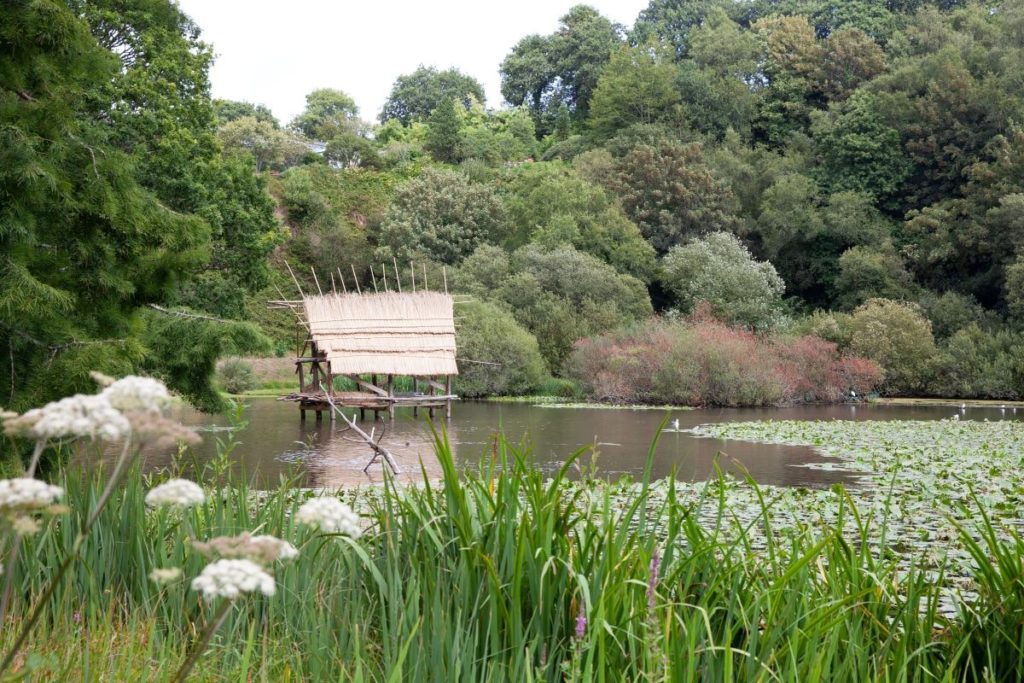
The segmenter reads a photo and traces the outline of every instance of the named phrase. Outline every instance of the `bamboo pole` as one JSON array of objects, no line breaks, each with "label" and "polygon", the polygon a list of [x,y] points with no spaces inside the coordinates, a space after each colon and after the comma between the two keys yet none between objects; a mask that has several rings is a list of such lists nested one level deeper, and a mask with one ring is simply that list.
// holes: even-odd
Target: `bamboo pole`
[{"label": "bamboo pole", "polygon": [[354,268],[354,264],[350,263],[350,267],[352,271],[353,276],[357,292],[357,293],[361,294],[361,290],[356,273]]},{"label": "bamboo pole", "polygon": [[399,270],[397,264],[397,259],[393,256],[393,265],[395,270],[396,282],[399,294],[402,292],[402,288],[400,280],[400,275]]},{"label": "bamboo pole", "polygon": [[385,291],[387,292],[389,291],[387,282],[386,271],[385,265],[382,263],[383,284],[384,284]]},{"label": "bamboo pole", "polygon": [[329,271],[329,273],[331,281],[331,286],[332,292],[334,295],[338,295],[337,294],[334,277],[333,276],[333,271]]},{"label": "bamboo pole", "polygon": [[319,295],[322,296],[323,294],[314,268],[310,265],[310,269],[313,275],[317,288]]},{"label": "bamboo pole", "polygon": [[290,274],[292,279],[298,290],[300,294],[300,297],[304,299],[305,295],[295,275],[286,259],[284,262]]},{"label": "bamboo pole", "polygon": [[443,266],[442,273],[443,271],[444,287],[444,292],[447,296],[448,292],[448,288],[446,270],[446,266]]},{"label": "bamboo pole", "polygon": [[340,268],[340,266],[336,267],[343,289],[343,293],[347,293],[347,288],[344,279],[344,277]]},{"label": "bamboo pole", "polygon": [[370,267],[371,272],[371,276],[375,293],[378,293],[377,281],[376,281],[374,269],[372,265]]},{"label": "bamboo pole", "polygon": [[422,264],[423,278],[423,286],[424,290],[429,290],[429,287],[427,283],[427,271],[425,263]]},{"label": "bamboo pole", "polygon": [[415,270],[414,263],[410,261],[411,279],[412,283],[412,287],[414,294],[416,291]]}]

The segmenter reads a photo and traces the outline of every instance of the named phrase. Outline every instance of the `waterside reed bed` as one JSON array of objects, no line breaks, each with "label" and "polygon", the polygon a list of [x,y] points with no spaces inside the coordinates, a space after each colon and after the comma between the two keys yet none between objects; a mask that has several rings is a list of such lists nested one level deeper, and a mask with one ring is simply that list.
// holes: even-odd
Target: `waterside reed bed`
[{"label": "waterside reed bed", "polygon": [[[298,558],[276,570],[276,595],[240,598],[192,673],[192,680],[217,681],[908,681],[1019,680],[1024,667],[1024,542],[1001,540],[990,524],[985,535],[968,543],[980,569],[975,573],[977,597],[952,616],[940,611],[941,586],[920,572],[899,570],[895,558],[876,559],[863,538],[828,527],[767,534],[775,541],[756,551],[744,537],[728,541],[722,532],[731,512],[719,506],[718,524],[698,524],[670,485],[667,497],[653,501],[645,478],[623,499],[598,480],[568,487],[565,476],[578,454],[551,479],[531,466],[527,452],[496,438],[490,462],[472,473],[460,472],[442,434],[435,445],[444,470],[444,481],[420,487],[387,486],[339,494],[362,512],[364,532],[358,540],[297,527],[295,513],[308,494],[283,486],[263,496],[237,480],[187,511],[146,510],[144,493],[152,484],[134,468],[103,510],[77,561],[60,582],[15,669],[35,680],[169,680],[216,606],[201,601],[188,585],[205,564],[187,540],[250,531],[286,538],[299,548]],[[14,599],[0,641],[6,652],[21,621],[68,551],[81,520],[101,491],[103,474],[63,473],[67,507],[37,535],[27,539],[14,573]],[[182,567],[184,580],[159,587],[147,578],[154,568]],[[716,505],[719,487],[708,486],[706,504]],[[858,517],[841,491],[836,491],[846,514]],[[770,524],[767,506],[758,524]]]}]

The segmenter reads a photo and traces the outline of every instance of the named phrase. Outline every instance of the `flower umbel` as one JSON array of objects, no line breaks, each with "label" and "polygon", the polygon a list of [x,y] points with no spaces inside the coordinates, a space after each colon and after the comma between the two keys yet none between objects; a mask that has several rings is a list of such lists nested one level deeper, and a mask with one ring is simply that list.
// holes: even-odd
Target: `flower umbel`
[{"label": "flower umbel", "polygon": [[233,599],[244,593],[259,591],[268,597],[274,595],[276,589],[273,577],[257,564],[247,559],[221,559],[207,565],[191,584],[192,590],[202,593],[204,599],[211,600],[221,597]]},{"label": "flower umbel", "polygon": [[206,498],[203,489],[192,481],[181,479],[172,479],[149,490],[145,498],[145,503],[151,507],[168,506],[182,508],[187,508],[203,502]]},{"label": "flower umbel", "polygon": [[123,414],[112,405],[106,396],[77,394],[29,411],[18,417],[4,420],[5,432],[10,435],[23,436],[39,440],[72,437],[87,437],[110,441],[126,437],[131,431],[129,423]]},{"label": "flower umbel", "polygon": [[222,558],[248,559],[262,566],[266,566],[278,561],[285,561],[293,559],[298,556],[298,550],[290,543],[269,535],[252,535],[247,532],[234,536],[223,536],[214,538],[206,542],[193,541],[192,546],[200,553],[207,557]]},{"label": "flower umbel", "polygon": [[4,512],[29,511],[39,511],[46,508],[64,495],[64,489],[33,478],[16,478],[12,479],[0,480],[0,511]]},{"label": "flower umbel", "polygon": [[152,378],[137,376],[126,376],[111,383],[102,390],[101,395],[106,397],[112,407],[122,411],[136,411],[159,412],[169,405],[171,397],[165,385],[161,382]]},{"label": "flower umbel", "polygon": [[353,538],[358,538],[361,534],[358,517],[349,506],[334,498],[325,497],[311,499],[302,505],[297,512],[296,519],[300,524],[317,527],[322,531],[328,533],[339,533],[347,535]]}]

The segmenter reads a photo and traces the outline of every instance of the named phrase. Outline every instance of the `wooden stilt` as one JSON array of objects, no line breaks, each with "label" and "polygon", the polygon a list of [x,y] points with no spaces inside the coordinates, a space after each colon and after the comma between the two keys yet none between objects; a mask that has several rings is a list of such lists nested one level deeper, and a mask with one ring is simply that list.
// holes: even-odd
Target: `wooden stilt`
[{"label": "wooden stilt", "polygon": [[393,400],[394,396],[393,380],[393,376],[389,374],[387,382],[387,391],[389,399],[388,412],[389,421],[393,421],[395,417],[395,405]]},{"label": "wooden stilt", "polygon": [[449,374],[446,378],[446,396],[449,396],[446,400],[446,419],[450,420],[452,413],[452,399],[450,398],[452,391],[452,378]]},{"label": "wooden stilt", "polygon": [[[416,377],[412,377],[412,387],[414,395],[418,393],[418,380]],[[413,416],[418,418],[418,407],[414,405],[413,410]]]}]

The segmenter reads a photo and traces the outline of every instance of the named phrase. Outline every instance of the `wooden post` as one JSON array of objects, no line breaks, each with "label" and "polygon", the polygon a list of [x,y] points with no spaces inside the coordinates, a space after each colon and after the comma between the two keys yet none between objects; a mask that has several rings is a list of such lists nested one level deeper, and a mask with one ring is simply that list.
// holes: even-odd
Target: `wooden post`
[{"label": "wooden post", "polygon": [[[434,384],[432,377],[428,377],[428,394],[433,397],[435,393],[435,388]],[[435,409],[433,405],[431,405],[428,410],[428,415],[432,420],[435,416]]]},{"label": "wooden post", "polygon": [[370,267],[371,272],[371,276],[375,293],[378,293],[377,280],[376,282],[375,273],[372,264]]},{"label": "wooden post", "polygon": [[305,385],[304,372],[303,365],[301,361],[296,361],[299,377],[299,393],[303,393],[305,389]]},{"label": "wooden post", "polygon": [[382,267],[383,285],[386,292],[388,292],[389,291],[387,281],[386,269],[384,264],[382,262]]},{"label": "wooden post", "polygon": [[[418,379],[414,376],[412,379],[412,386],[414,397],[418,392]],[[414,402],[413,413],[413,417],[418,417],[418,407]]]},{"label": "wooden post", "polygon": [[347,289],[342,272],[339,265],[336,269],[338,273],[341,284],[343,289],[343,293],[347,293]]},{"label": "wooden post", "polygon": [[427,271],[425,263],[422,264],[423,278],[423,288],[425,291],[429,289],[427,282]]},{"label": "wooden post", "polygon": [[323,294],[314,267],[310,266],[319,295],[322,296]]},{"label": "wooden post", "polygon": [[393,421],[395,417],[395,409],[393,383],[393,376],[389,374],[387,382],[387,391],[389,399],[388,410],[389,420]]},{"label": "wooden post", "polygon": [[446,266],[443,266],[442,272],[443,274],[444,287],[444,291],[447,296],[448,293],[448,289],[446,271]]},{"label": "wooden post", "polygon": [[414,293],[416,292],[415,269],[413,262],[410,262],[411,277],[412,287]]},{"label": "wooden post", "polygon": [[395,271],[396,281],[399,294],[402,292],[402,288],[400,280],[400,275],[399,270],[397,264],[397,259],[393,256],[393,264]]},{"label": "wooden post", "polygon": [[452,376],[447,374],[446,379],[446,394],[448,397],[446,400],[446,419],[450,420],[452,412],[452,401],[451,397],[452,389]]}]

